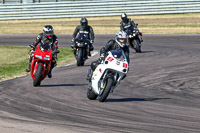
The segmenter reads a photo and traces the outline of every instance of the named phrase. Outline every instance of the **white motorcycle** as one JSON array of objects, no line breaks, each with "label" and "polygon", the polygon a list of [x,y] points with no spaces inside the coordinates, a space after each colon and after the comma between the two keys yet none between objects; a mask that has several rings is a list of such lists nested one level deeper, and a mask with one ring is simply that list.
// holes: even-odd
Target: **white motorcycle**
[{"label": "white motorcycle", "polygon": [[93,100],[94,100],[97,98],[100,102],[104,102],[108,96],[111,91],[112,93],[114,89],[120,84],[120,80],[121,80],[125,78],[128,71],[128,63],[125,55],[123,50],[121,49],[115,49],[117,50],[112,50],[108,52],[108,56],[106,57],[104,61],[101,62],[101,64],[99,64],[95,70],[92,75],[91,82],[89,82],[89,88],[87,94],[88,99]]}]

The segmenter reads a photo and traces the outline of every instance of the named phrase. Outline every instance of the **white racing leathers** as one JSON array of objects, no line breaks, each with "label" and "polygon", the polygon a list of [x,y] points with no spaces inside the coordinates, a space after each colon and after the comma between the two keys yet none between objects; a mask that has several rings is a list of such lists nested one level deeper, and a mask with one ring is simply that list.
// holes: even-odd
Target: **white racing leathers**
[{"label": "white racing leathers", "polygon": [[90,100],[93,100],[97,98],[100,102],[104,102],[109,94],[111,92],[120,84],[120,80],[124,79],[128,71],[128,63],[125,55],[123,50],[121,49],[115,49],[117,50],[112,50],[108,52],[108,56],[106,57],[104,61],[101,62],[101,64],[99,64],[93,73],[91,81],[91,85],[89,88],[87,95]]}]

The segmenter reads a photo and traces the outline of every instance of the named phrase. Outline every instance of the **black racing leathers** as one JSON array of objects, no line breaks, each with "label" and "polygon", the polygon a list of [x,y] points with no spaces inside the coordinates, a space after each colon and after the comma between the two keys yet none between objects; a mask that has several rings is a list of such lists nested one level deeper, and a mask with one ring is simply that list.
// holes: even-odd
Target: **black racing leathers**
[{"label": "black racing leathers", "polygon": [[[115,40],[110,40],[110,42],[109,40],[105,46],[101,48],[100,53],[100,58],[98,60],[91,63],[91,69],[94,71],[99,64],[100,64],[101,60],[104,60],[108,54],[107,53],[112,50],[114,50],[120,48],[119,46]],[[123,48],[120,49],[123,49],[124,52],[128,62],[129,64],[129,46],[127,45]]]},{"label": "black racing leathers", "polygon": [[133,20],[131,19],[127,19],[125,22],[123,21],[120,22],[120,30],[125,31],[126,31],[127,28],[131,27],[135,27],[135,24]]},{"label": "black racing leathers", "polygon": [[89,25],[85,27],[86,26],[78,25],[75,30],[72,36],[74,38],[76,38],[77,34],[80,33],[84,33],[88,34],[90,40],[94,40],[95,37],[94,36],[93,28],[90,26]]},{"label": "black racing leathers", "polygon": [[90,40],[90,44],[89,42],[90,46],[90,49],[88,50],[92,51],[94,49],[93,45],[95,36],[94,37],[94,32],[92,27],[88,25],[89,26],[86,26],[78,25],[75,30],[72,36],[75,40],[74,39],[73,45],[75,45],[76,39],[75,39],[78,33],[83,33],[88,34],[88,39]]},{"label": "black racing leathers", "polygon": [[44,36],[44,33],[40,33],[37,37],[35,41],[33,42],[33,46],[35,46],[35,47],[41,42],[49,44],[51,44],[52,51],[57,51],[58,49],[58,40],[56,35],[52,35],[54,36],[52,38],[48,38],[45,34]]}]

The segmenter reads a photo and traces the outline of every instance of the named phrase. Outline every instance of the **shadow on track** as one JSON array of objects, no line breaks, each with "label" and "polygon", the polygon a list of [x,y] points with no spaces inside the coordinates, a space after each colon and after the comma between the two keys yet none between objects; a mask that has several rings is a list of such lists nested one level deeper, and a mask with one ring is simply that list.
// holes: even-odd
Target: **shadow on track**
[{"label": "shadow on track", "polygon": [[83,66],[77,66],[80,67],[89,67],[91,65],[88,64]]},{"label": "shadow on track", "polygon": [[154,51],[143,51],[140,53],[152,53],[156,51]]},{"label": "shadow on track", "polygon": [[53,85],[42,85],[39,87],[52,87],[65,86],[80,86],[89,85],[87,84],[57,84]]},{"label": "shadow on track", "polygon": [[125,102],[138,101],[154,101],[159,100],[170,99],[172,98],[123,98],[121,99],[107,99],[106,102]]}]

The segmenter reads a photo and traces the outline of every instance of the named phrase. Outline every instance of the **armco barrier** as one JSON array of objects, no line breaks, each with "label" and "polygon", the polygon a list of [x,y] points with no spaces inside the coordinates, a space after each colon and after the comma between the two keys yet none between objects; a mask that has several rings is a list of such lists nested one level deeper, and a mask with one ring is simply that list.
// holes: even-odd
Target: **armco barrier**
[{"label": "armco barrier", "polygon": [[89,1],[81,0],[83,1],[74,1],[52,2],[31,3],[23,4],[0,4],[0,20],[24,19],[28,19],[51,18],[60,18],[75,17],[79,17],[108,16],[112,16],[119,15],[123,12],[125,12],[129,15],[133,15],[156,14],[161,14],[184,13],[193,13],[200,12],[200,0],[145,0],[141,1],[125,0],[95,0]]}]

